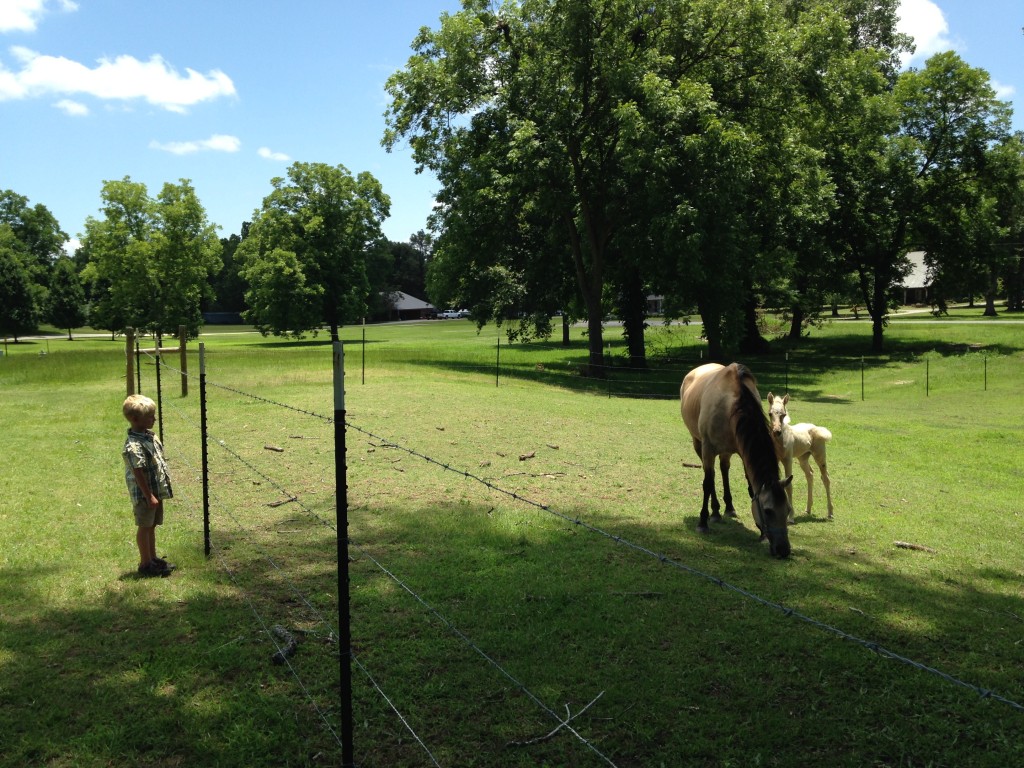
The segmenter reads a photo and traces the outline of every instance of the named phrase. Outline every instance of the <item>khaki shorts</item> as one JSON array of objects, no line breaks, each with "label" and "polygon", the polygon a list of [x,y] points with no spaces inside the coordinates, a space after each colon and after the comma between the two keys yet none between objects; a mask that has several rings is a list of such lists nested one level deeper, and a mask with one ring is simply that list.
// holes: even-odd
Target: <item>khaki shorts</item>
[{"label": "khaki shorts", "polygon": [[163,503],[162,499],[156,508],[151,508],[146,501],[139,502],[133,505],[133,510],[137,526],[142,527],[152,527],[163,524]]}]

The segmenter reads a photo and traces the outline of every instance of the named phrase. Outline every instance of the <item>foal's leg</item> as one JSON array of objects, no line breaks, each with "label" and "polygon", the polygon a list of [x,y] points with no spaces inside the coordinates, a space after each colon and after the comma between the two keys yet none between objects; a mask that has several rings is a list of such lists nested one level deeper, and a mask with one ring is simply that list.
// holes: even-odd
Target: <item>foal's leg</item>
[{"label": "foal's leg", "polygon": [[736,513],[733,505],[729,479],[729,473],[731,456],[727,455],[720,456],[720,471],[722,476],[723,486],[723,498],[725,505],[725,515],[729,517],[736,517]]},{"label": "foal's leg", "polygon": [[820,452],[815,452],[815,460],[820,470],[821,478],[826,491],[828,514],[828,519],[833,519],[833,504],[830,489],[830,478],[827,469],[826,454],[823,445]]}]

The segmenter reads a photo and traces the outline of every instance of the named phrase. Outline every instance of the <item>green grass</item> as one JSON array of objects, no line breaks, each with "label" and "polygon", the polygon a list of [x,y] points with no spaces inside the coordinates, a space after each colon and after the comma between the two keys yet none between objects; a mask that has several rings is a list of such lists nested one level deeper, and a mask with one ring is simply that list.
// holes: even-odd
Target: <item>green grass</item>
[{"label": "green grass", "polygon": [[[617,766],[1014,765],[1024,757],[1024,713],[783,614],[570,522],[583,522],[1013,701],[1024,701],[1018,641],[1022,630],[1019,481],[1024,330],[1020,325],[937,322],[927,316],[888,327],[885,356],[865,355],[870,326],[847,321],[830,324],[767,357],[746,359],[766,391],[790,390],[792,418],[828,425],[836,520],[824,522],[824,489],[816,488],[816,517],[798,517],[788,562],[770,559],[745,509],[704,538],[695,533],[701,481],[671,390],[701,351],[697,327],[651,328],[650,349],[668,361],[646,373],[625,369],[620,339],[612,338],[610,384],[578,376],[587,348],[578,334],[567,351],[558,344],[501,345],[499,370],[495,332],[457,321],[366,327],[365,368],[361,328],[345,328],[347,421],[347,441],[354,652],[443,766],[607,765],[566,731],[529,746],[509,746],[546,735],[558,725],[509,676],[563,717],[595,702],[571,724]],[[253,334],[206,334],[214,557],[202,553],[198,385],[181,399],[174,374],[164,379],[164,433],[177,485],[157,546],[181,566],[169,580],[136,580],[134,537],[120,466],[123,342],[100,338],[10,344],[0,370],[0,766],[265,766],[338,764],[341,751],[324,721],[339,729],[335,548],[333,427],[325,420],[239,395],[237,389],[322,416],[331,416],[331,352],[324,339],[285,343]],[[358,668],[354,692],[356,760],[367,767],[432,764]],[[302,637],[293,663],[305,692],[286,668],[269,662],[275,647],[264,627],[277,623]],[[564,514],[558,517],[388,444],[396,443]],[[506,672],[487,664],[444,624],[457,628]],[[154,366],[143,364],[143,390],[154,391]],[[920,543],[935,552],[899,549],[894,541]]]}]

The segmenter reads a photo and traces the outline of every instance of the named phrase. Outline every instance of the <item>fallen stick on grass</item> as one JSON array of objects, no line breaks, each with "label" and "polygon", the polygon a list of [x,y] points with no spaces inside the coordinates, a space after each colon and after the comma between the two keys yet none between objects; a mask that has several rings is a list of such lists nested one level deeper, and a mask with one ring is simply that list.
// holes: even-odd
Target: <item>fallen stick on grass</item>
[{"label": "fallen stick on grass", "polygon": [[894,546],[901,548],[932,553],[936,553],[938,551],[928,546],[902,541],[895,541]]}]

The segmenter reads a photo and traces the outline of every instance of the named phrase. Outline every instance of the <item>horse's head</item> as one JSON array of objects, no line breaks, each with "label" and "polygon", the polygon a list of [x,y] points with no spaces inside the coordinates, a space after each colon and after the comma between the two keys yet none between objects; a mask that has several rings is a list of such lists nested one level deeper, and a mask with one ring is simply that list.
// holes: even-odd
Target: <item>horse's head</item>
[{"label": "horse's head", "polygon": [[788,422],[788,412],[786,406],[789,400],[789,395],[787,394],[780,398],[773,395],[770,391],[767,396],[769,407],[768,417],[772,434],[777,440],[781,440],[783,432],[783,425]]},{"label": "horse's head", "polygon": [[788,537],[788,520],[792,510],[785,489],[794,479],[790,476],[782,481],[772,481],[765,483],[751,498],[753,517],[764,538],[768,538],[770,555],[785,559],[790,553],[790,545]]}]

